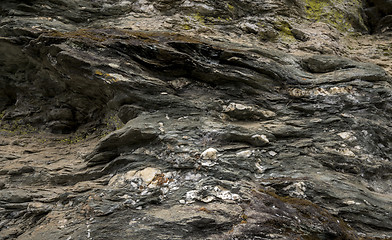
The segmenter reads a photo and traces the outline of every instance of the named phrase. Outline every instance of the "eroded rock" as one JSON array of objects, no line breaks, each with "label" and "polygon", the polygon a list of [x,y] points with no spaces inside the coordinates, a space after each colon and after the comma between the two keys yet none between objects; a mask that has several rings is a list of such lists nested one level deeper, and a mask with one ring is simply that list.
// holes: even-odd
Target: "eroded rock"
[{"label": "eroded rock", "polygon": [[[392,95],[390,77],[382,67],[368,63],[369,58],[347,58],[360,36],[345,36],[350,31],[365,31],[360,1],[212,1],[208,0],[196,1],[45,1],[4,1],[0,2],[0,71],[0,239],[235,239],[284,239],[309,238],[332,239],[388,239],[391,235],[391,148],[390,103]],[[383,66],[388,66],[388,44],[383,44]],[[345,37],[353,46],[342,45]],[[60,135],[47,135],[42,131],[51,131]]]}]

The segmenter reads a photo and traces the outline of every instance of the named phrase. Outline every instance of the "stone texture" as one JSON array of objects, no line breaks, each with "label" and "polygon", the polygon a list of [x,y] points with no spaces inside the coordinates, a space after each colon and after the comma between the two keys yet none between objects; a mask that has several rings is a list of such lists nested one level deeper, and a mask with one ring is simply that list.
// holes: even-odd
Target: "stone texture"
[{"label": "stone texture", "polygon": [[[0,239],[329,239],[388,239],[392,236],[391,141],[392,132],[390,121],[392,95],[388,41],[381,36],[363,36],[368,26],[362,17],[362,1],[284,1],[278,0],[236,1],[119,1],[115,0],[95,1],[48,1],[1,1],[0,6],[0,118]],[[383,47],[374,53],[375,44]]]}]

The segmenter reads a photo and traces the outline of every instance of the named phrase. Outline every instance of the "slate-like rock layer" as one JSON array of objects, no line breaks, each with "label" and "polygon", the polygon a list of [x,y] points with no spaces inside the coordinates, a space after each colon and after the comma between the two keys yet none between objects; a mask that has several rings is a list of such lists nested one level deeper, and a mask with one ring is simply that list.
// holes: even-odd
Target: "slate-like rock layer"
[{"label": "slate-like rock layer", "polygon": [[[322,9],[337,11],[348,5],[348,1],[326,1],[320,9],[311,1],[133,1],[5,1],[1,2],[0,49],[0,109],[1,113],[0,152],[0,239],[314,239],[389,239],[392,233],[391,123],[391,79],[382,67],[331,54],[341,51],[326,44],[326,48],[315,46],[313,50],[330,55],[291,54],[264,46],[265,35],[253,43],[255,34],[267,34],[269,39],[280,39],[276,46],[284,45],[284,36],[294,34],[296,43],[312,41],[300,24],[312,25],[311,21],[325,21],[332,27],[326,33],[332,40],[339,22],[327,15],[315,15]],[[363,32],[362,17],[349,18],[352,28]],[[344,20],[359,9],[355,2],[340,15]],[[303,15],[302,23],[290,21]],[[264,29],[257,21],[266,22]],[[59,135],[49,135],[43,131],[49,131]]]}]

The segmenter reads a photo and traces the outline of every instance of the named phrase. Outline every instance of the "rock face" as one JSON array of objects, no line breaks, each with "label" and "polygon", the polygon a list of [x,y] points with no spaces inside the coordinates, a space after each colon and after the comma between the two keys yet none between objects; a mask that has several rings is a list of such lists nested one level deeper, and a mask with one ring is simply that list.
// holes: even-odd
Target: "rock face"
[{"label": "rock face", "polygon": [[357,57],[354,47],[339,40],[346,38],[360,41],[358,36],[350,38],[349,31],[366,32],[361,1],[201,1],[1,1],[0,40],[0,116],[0,239],[327,239],[390,239],[392,235],[392,145],[392,128],[390,122],[392,92],[390,75],[381,67]]},{"label": "rock face", "polygon": [[365,13],[366,13],[370,28],[373,32],[380,33],[390,32],[392,28],[392,2],[388,0],[369,0],[366,2]]}]

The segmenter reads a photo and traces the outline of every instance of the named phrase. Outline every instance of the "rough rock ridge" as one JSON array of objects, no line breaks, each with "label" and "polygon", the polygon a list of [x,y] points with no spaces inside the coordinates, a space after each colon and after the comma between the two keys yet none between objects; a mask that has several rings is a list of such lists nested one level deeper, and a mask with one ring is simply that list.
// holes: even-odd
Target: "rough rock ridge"
[{"label": "rough rock ridge", "polygon": [[335,1],[285,1],[281,0],[247,1],[103,1],[49,1],[32,0],[28,1],[4,1],[0,3],[0,73],[0,239],[317,239],[392,239],[391,98],[392,94],[389,59],[368,57],[363,51],[371,51],[374,45],[366,45],[369,39],[376,39],[388,47],[383,36],[360,36],[379,23],[370,19],[368,7],[377,6],[378,11],[389,2]]}]

